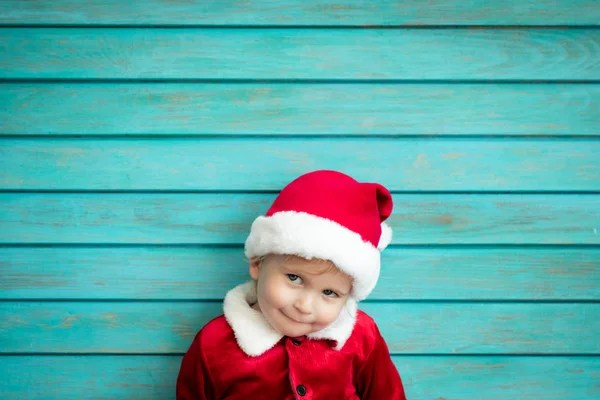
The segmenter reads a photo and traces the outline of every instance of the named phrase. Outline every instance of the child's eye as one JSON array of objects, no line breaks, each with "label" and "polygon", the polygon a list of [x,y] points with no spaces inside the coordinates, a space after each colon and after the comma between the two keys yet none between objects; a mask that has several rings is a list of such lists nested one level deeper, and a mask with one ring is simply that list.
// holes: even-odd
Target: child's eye
[{"label": "child's eye", "polygon": [[299,276],[292,274],[287,274],[288,277],[290,281],[294,282],[299,283],[301,282],[301,278]]},{"label": "child's eye", "polygon": [[323,295],[324,294],[329,297],[336,297],[338,296],[336,292],[335,292],[331,290],[327,289],[323,291]]}]

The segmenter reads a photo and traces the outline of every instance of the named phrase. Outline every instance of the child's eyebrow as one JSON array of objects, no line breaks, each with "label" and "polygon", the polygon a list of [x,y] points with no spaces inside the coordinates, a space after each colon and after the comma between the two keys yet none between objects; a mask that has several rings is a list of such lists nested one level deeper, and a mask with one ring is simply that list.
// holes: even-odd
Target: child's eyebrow
[{"label": "child's eyebrow", "polygon": [[281,268],[288,272],[298,275],[303,276],[314,276],[319,274],[312,273],[308,271],[307,271],[305,266],[295,266],[291,265],[281,264]]},{"label": "child's eyebrow", "polygon": [[297,268],[286,266],[282,264],[280,267],[281,271],[285,272],[284,273],[296,275],[301,277],[304,278],[311,275],[305,272],[305,270],[301,268]]},{"label": "child's eyebrow", "polygon": [[290,266],[284,263],[280,263],[282,264],[279,264],[279,267],[284,270],[290,272],[295,272],[293,271],[300,273],[297,268],[290,267]]}]

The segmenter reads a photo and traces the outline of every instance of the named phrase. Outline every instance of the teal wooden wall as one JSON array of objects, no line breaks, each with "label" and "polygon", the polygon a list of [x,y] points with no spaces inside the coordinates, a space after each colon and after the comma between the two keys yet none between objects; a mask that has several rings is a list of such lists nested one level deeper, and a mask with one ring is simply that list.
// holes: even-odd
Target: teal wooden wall
[{"label": "teal wooden wall", "polygon": [[0,1],[0,398],[14,399],[172,399],[180,359],[199,327],[222,311],[220,302],[227,289],[247,278],[241,246],[253,218],[264,211],[279,189],[297,175],[316,168],[339,168],[363,180],[379,180],[393,191],[397,205],[390,223],[396,228],[393,246],[384,253],[384,268],[378,288],[362,308],[376,317],[411,399],[532,399],[600,399],[600,5],[593,0],[458,1],[257,0],[241,1],[94,0]]}]

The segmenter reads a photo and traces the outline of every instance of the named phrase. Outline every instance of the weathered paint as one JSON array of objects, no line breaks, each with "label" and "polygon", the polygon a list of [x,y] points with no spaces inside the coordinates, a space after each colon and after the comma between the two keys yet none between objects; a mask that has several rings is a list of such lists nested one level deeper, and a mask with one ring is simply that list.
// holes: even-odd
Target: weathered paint
[{"label": "weathered paint", "polygon": [[[549,356],[540,357],[522,356],[449,356],[394,356],[393,360],[401,374],[406,377],[406,390],[408,399],[443,399],[480,400],[483,392],[487,400],[528,399],[562,400],[566,399],[593,400],[595,393],[589,382],[597,382],[600,374],[600,363],[597,357]],[[45,400],[54,399],[77,400],[82,398],[129,399],[173,399],[175,380],[181,361],[181,355],[156,356],[150,355],[104,355],[99,356],[18,356],[4,357],[3,362],[7,372],[0,384],[1,393],[11,399]]]},{"label": "weathered paint", "polygon": [[8,78],[151,79],[321,79],[341,80],[346,79],[376,80],[381,79],[414,80],[436,79],[475,80],[514,79],[540,80],[559,79],[600,79],[600,32],[596,29],[565,30],[551,29],[488,29],[475,31],[462,29],[377,29],[359,30],[337,29],[290,29],[280,30],[230,29],[226,28],[205,30],[189,29],[159,30],[150,28],[128,29],[54,29],[18,30],[7,28],[0,30],[0,44],[6,56],[0,62],[0,77]]},{"label": "weathered paint", "polygon": [[161,137],[157,138],[99,139],[63,138],[39,139],[8,139],[0,141],[0,188],[14,190],[187,190],[220,191],[224,190],[247,191],[266,190],[275,192],[304,171],[319,168],[342,169],[361,180],[370,181],[375,177],[393,191],[600,191],[600,141],[593,139],[577,140],[559,139],[541,140],[456,138],[452,139],[404,138],[230,138],[183,138]]},{"label": "weathered paint", "polygon": [[339,26],[408,25],[415,26],[436,25],[596,25],[600,19],[600,13],[596,0],[508,0],[491,2],[487,0],[430,0],[425,4],[419,0],[394,1],[334,0],[288,0],[276,2],[269,0],[251,0],[224,2],[220,0],[186,1],[158,0],[139,0],[135,2],[123,2],[119,0],[87,0],[84,8],[78,0],[50,0],[17,2],[9,0],[0,0],[0,7],[3,11],[0,15],[0,23],[15,24],[89,24],[98,25],[115,24],[138,25],[239,25],[268,26],[311,25]]},{"label": "weathered paint", "polygon": [[526,136],[549,135],[597,135],[600,124],[600,84],[510,84],[414,83],[402,84],[380,83],[375,84],[353,83],[206,83],[200,82],[140,83],[20,83],[0,83],[0,134],[21,135],[116,135],[120,134],[137,135],[216,135],[223,134],[246,135],[415,135],[513,135]]},{"label": "weathered paint", "polygon": [[[0,299],[46,299],[51,298],[74,299],[159,299],[220,300],[232,286],[249,278],[247,262],[241,255],[243,248],[241,244],[228,246],[163,246],[135,245],[119,248],[110,245],[71,247],[0,247],[0,264],[3,268],[0,283]],[[600,298],[600,249],[592,247],[498,247],[494,246],[404,247],[391,246],[383,254],[381,279],[368,300],[528,300],[591,300]]]},{"label": "weathered paint", "polygon": [[410,399],[483,399],[529,398],[587,400],[600,398],[600,141],[599,6],[592,0],[459,1],[455,0],[411,1],[309,0],[220,2],[90,0],[84,4],[71,0],[17,2],[0,0],[0,169],[0,353],[0,397],[22,399],[122,398],[131,399],[172,399],[180,358],[199,326],[220,313],[220,301],[228,288],[248,278],[241,246],[253,217],[263,212],[281,186],[300,173],[317,168],[343,169],[363,180],[379,180],[395,191],[394,244],[384,253],[381,280],[371,299],[360,306],[374,316],[390,346]]},{"label": "weathered paint", "polygon": [[[142,244],[146,243],[169,244],[240,244],[244,242],[254,218],[266,212],[276,194],[200,193],[183,194],[179,193],[158,194],[150,193],[0,193],[0,221],[4,228],[0,233],[0,243],[55,243]],[[596,231],[600,226],[600,203],[596,195],[556,194],[550,195],[528,194],[395,194],[394,199],[396,209],[389,220],[394,229],[392,243],[409,245],[450,244],[504,244],[508,245],[529,244],[600,244],[600,236]]]},{"label": "weathered paint", "polygon": [[[361,308],[372,316],[378,324],[393,354],[571,354],[600,354],[600,341],[596,340],[600,331],[600,308],[597,304],[579,303],[514,303],[394,302],[361,304]],[[0,302],[0,313],[3,317],[0,340],[3,344],[0,353],[122,353],[126,354],[147,353],[183,353],[200,328],[223,311],[220,302],[52,302],[13,302]]]}]

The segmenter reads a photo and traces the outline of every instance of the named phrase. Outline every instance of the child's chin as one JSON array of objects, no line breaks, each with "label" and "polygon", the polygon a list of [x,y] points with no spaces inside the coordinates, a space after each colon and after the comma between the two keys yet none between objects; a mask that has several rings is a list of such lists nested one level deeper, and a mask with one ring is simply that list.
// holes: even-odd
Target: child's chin
[{"label": "child's chin", "polygon": [[298,337],[306,335],[310,333],[311,332],[306,330],[290,329],[282,329],[281,332],[285,335],[283,336],[292,337]]}]

